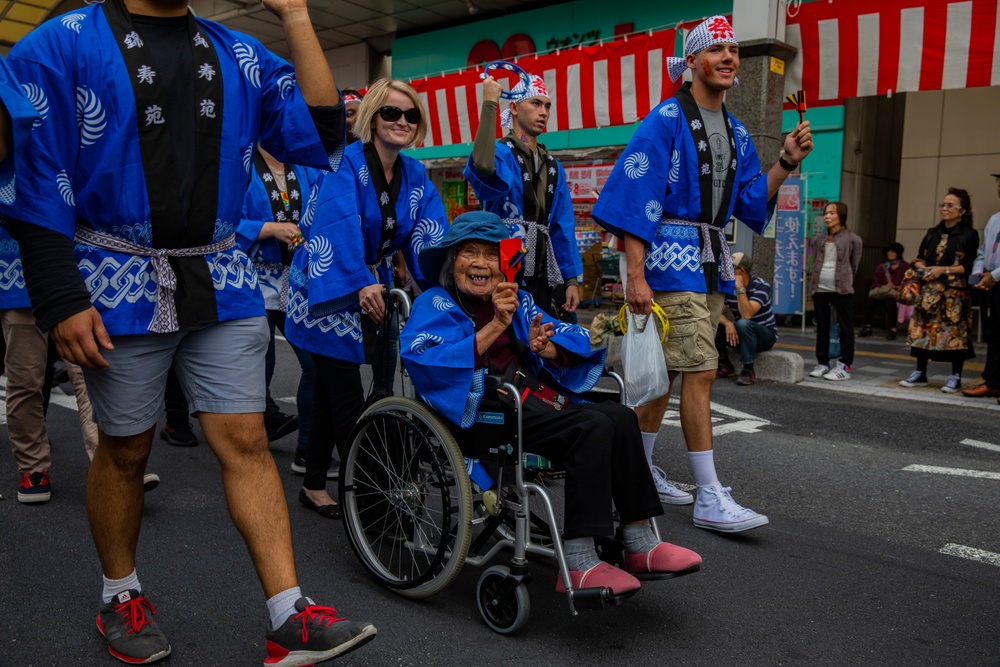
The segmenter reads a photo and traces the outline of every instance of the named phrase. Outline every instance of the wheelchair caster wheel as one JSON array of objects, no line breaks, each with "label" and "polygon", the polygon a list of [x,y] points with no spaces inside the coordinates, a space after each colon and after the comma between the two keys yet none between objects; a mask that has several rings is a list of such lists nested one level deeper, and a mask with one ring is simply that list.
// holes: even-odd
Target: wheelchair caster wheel
[{"label": "wheelchair caster wheel", "polygon": [[510,575],[508,567],[496,565],[489,568],[480,576],[477,586],[477,600],[479,611],[484,621],[491,629],[500,634],[509,635],[517,633],[527,622],[530,612],[530,602],[526,584],[520,583],[512,590],[504,594],[505,583]]}]

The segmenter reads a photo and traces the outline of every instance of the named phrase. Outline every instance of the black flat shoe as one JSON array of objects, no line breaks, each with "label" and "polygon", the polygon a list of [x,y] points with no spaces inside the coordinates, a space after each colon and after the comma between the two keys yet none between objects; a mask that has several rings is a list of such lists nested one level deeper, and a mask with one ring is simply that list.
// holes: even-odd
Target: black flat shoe
[{"label": "black flat shoe", "polygon": [[897,330],[895,329],[890,329],[887,334],[886,337],[887,340],[895,340],[897,336]]},{"label": "black flat shoe", "polygon": [[300,489],[298,498],[300,503],[306,508],[314,511],[324,518],[332,519],[336,520],[341,518],[341,510],[339,504],[325,505],[318,505],[308,497],[304,489]]},{"label": "black flat shoe", "polygon": [[865,325],[859,333],[858,336],[861,337],[868,337],[872,335],[872,329],[870,325]]}]

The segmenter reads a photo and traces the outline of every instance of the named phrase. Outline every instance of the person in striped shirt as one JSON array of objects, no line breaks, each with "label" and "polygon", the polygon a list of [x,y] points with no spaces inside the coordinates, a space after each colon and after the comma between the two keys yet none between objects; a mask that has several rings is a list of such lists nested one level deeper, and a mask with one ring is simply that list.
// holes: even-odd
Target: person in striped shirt
[{"label": "person in striped shirt", "polygon": [[735,273],[736,294],[725,294],[725,303],[733,319],[727,318],[725,314],[721,315],[716,338],[716,347],[719,353],[719,363],[716,378],[733,377],[736,371],[728,357],[727,345],[739,349],[743,367],[736,382],[739,385],[752,385],[755,381],[754,362],[757,354],[772,349],[777,339],[776,319],[772,310],[771,285],[760,277],[751,275],[753,261],[748,255],[739,252],[733,254]]}]

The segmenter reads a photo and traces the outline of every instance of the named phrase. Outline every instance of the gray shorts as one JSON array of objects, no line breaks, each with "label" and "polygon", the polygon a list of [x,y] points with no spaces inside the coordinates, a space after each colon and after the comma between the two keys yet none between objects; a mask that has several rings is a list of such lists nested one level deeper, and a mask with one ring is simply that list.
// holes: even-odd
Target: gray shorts
[{"label": "gray shorts", "polygon": [[221,322],[198,329],[175,333],[119,336],[112,339],[115,350],[100,350],[111,367],[103,370],[84,370],[87,388],[92,405],[94,420],[105,434],[122,437],[136,435],[145,431],[155,424],[164,410],[164,394],[168,370],[173,366],[189,404],[189,412],[229,413],[263,413],[265,406],[265,354],[270,340],[266,316]]}]

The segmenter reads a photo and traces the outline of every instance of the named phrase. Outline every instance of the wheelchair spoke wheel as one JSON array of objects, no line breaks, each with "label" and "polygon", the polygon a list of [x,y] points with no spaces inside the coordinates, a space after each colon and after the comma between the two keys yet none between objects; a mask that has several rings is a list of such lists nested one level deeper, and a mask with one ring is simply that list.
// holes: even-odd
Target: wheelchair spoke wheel
[{"label": "wheelchair spoke wheel", "polygon": [[436,594],[450,583],[462,568],[471,538],[472,494],[461,453],[452,435],[441,419],[422,404],[407,398],[390,397],[374,403],[361,417],[353,433],[344,461],[340,490],[345,527],[356,555],[372,576],[382,584],[406,597],[423,598]]},{"label": "wheelchair spoke wheel", "polygon": [[477,587],[477,601],[480,614],[487,625],[496,632],[505,635],[515,634],[527,623],[530,613],[530,600],[526,585],[520,582],[511,590],[506,592],[504,583],[510,573],[506,566],[492,566],[483,572],[479,579]]}]

